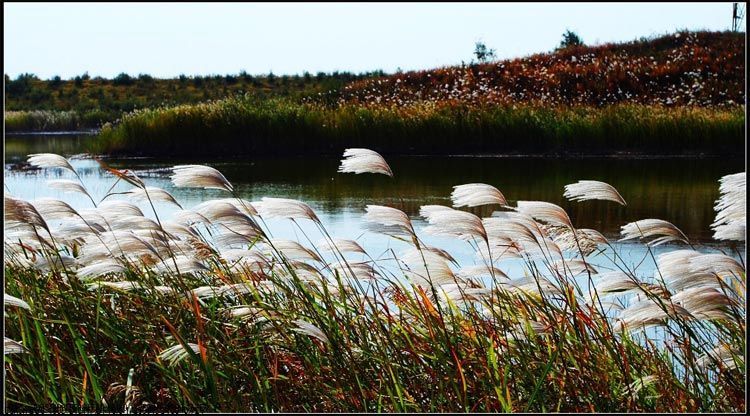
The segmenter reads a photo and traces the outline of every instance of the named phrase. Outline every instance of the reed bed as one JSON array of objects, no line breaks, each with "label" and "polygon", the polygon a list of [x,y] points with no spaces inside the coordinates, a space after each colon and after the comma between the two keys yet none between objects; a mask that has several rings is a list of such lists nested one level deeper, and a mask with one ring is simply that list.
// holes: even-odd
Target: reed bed
[{"label": "reed bed", "polygon": [[[385,234],[407,246],[405,251],[382,257],[368,251],[366,241],[343,240],[329,234],[312,208],[302,201],[274,198],[246,202],[219,171],[204,165],[176,165],[172,179],[175,186],[217,189],[226,196],[187,208],[165,190],[151,187],[130,171],[113,169],[102,163],[115,182],[130,184],[129,194],[90,198],[92,207],[76,210],[56,198],[27,201],[5,194],[5,409],[20,410],[59,405],[111,411],[432,411],[510,412],[515,411],[745,411],[746,267],[741,253],[705,253],[667,220],[646,219],[623,226],[623,238],[645,246],[657,271],[647,276],[620,256],[617,246],[592,229],[577,229],[563,208],[540,200],[509,203],[502,191],[487,183],[456,186],[451,206],[427,205],[420,212],[430,225],[418,231],[407,214],[393,207],[369,205],[363,218],[370,233]],[[745,243],[745,172],[722,178],[714,237],[740,247]],[[583,205],[595,198],[627,207],[627,197],[604,182],[583,181],[567,186],[565,195]],[[397,175],[379,154],[367,149],[348,149],[339,172]],[[29,163],[47,169],[61,169],[69,178],[50,185],[90,196],[85,183],[65,158],[50,153],[30,156]],[[478,252],[474,264],[457,264],[449,252],[423,243],[425,233],[458,239]],[[297,241],[274,238],[265,220],[291,221],[304,237]],[[159,218],[155,203],[176,204],[180,209],[170,218]],[[492,206],[498,211],[483,219],[460,207]],[[667,243],[679,245],[656,257],[650,247]],[[522,274],[509,273],[508,261],[524,265]]]},{"label": "reed bed", "polygon": [[96,129],[108,120],[114,120],[112,114],[95,110],[82,112],[72,111],[38,110],[33,111],[8,111],[4,112],[5,132],[38,132],[61,131],[72,131]]},{"label": "reed bed", "polygon": [[730,155],[742,150],[744,141],[744,107],[718,108],[688,107],[669,108],[657,105],[623,104],[599,108],[582,106],[564,107],[548,107],[528,104],[506,106],[440,102],[424,102],[407,107],[393,106],[370,107],[351,103],[331,108],[318,104],[301,104],[282,99],[259,100],[247,95],[202,104],[140,110],[123,116],[119,123],[104,126],[93,151],[100,153],[197,156],[239,154],[334,154],[346,147],[373,148],[388,154],[452,154],[459,142],[464,153],[499,153],[561,155],[642,154],[656,155],[695,154]]}]

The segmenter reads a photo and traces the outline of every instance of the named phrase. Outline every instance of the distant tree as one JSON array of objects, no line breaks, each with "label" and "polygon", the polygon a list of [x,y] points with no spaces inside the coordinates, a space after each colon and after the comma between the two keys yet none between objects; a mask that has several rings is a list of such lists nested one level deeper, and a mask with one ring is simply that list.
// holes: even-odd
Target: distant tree
[{"label": "distant tree", "polygon": [[83,73],[81,77],[82,79],[82,80],[86,81],[90,79],[90,76],[87,71],[85,73],[84,71],[84,75]]},{"label": "distant tree", "polygon": [[569,30],[565,30],[567,31],[562,35],[562,39],[558,49],[564,49],[569,47],[578,46],[583,46],[584,44],[583,40],[574,32]]},{"label": "distant tree", "polygon": [[50,85],[52,88],[56,88],[60,86],[62,82],[61,76],[57,75],[50,80]]},{"label": "distant tree", "polygon": [[475,47],[474,54],[480,63],[484,63],[496,58],[496,53],[495,49],[491,49],[487,47],[487,45],[480,41],[475,43]]},{"label": "distant tree", "polygon": [[271,84],[273,84],[274,83],[276,79],[276,75],[271,71],[270,71],[267,77],[267,81]]},{"label": "distant tree", "polygon": [[126,73],[119,73],[113,80],[113,85],[120,86],[128,86],[133,84],[134,82],[133,78]]},{"label": "distant tree", "polygon": [[311,74],[307,71],[304,71],[303,76],[305,82],[310,82],[312,78]]},{"label": "distant tree", "polygon": [[140,74],[139,73],[138,78],[139,83],[145,84],[149,84],[153,83],[154,79],[151,75],[147,74]]},{"label": "distant tree", "polygon": [[181,85],[187,83],[188,79],[188,77],[186,75],[182,74],[180,74],[178,78]]}]

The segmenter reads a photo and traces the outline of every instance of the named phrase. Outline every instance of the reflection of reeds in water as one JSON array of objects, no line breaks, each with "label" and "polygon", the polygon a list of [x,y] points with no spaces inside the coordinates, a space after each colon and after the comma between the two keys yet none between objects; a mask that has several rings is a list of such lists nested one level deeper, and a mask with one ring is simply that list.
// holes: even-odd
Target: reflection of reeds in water
[{"label": "reflection of reeds in water", "polygon": [[[273,198],[251,201],[240,199],[231,183],[216,168],[178,165],[172,180],[178,186],[220,188],[227,196],[178,211],[172,218],[146,218],[140,207],[114,196],[77,211],[64,202],[50,199],[29,202],[5,195],[6,355],[6,395],[9,409],[56,404],[92,405],[110,410],[301,411],[744,411],[745,261],[726,254],[703,253],[693,246],[654,255],[649,247],[667,240],[689,245],[681,231],[667,221],[643,220],[623,227],[624,238],[648,239],[648,254],[657,266],[654,276],[645,276],[620,256],[616,247],[595,230],[576,229],[563,207],[541,201],[520,201],[514,206],[492,185],[472,184],[455,187],[453,205],[501,208],[488,217],[446,206],[428,205],[420,208],[429,225],[423,232],[456,238],[476,250],[476,264],[458,264],[446,250],[425,245],[406,213],[393,207],[369,205],[364,216],[369,230],[408,242],[407,250],[373,259],[366,243],[331,237],[312,208],[300,200]],[[744,220],[744,173],[723,178],[717,221],[731,225]],[[148,186],[134,174],[107,168],[116,180],[126,179],[135,187],[124,195],[153,209],[154,202],[180,203],[164,190]],[[570,198],[625,201],[613,187],[602,183],[571,189]],[[275,239],[264,219],[285,218],[298,228],[298,240]],[[345,169],[389,174],[380,160],[367,157],[373,163]],[[31,163],[68,169],[63,160],[47,155]],[[511,272],[509,261],[521,265],[523,273]],[[303,220],[312,224],[317,235],[299,225]],[[743,243],[745,234],[724,236]]]}]

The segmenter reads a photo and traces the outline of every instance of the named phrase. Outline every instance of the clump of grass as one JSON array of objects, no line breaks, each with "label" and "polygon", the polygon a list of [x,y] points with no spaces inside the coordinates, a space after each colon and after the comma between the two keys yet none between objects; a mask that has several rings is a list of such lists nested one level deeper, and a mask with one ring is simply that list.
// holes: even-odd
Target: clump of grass
[{"label": "clump of grass", "polygon": [[[409,251],[376,260],[359,244],[337,243],[305,202],[283,199],[244,201],[221,173],[210,167],[181,166],[173,179],[177,186],[222,188],[228,198],[208,201],[168,218],[157,217],[152,200],[176,201],[170,194],[149,186],[132,172],[106,168],[116,181],[128,182],[146,203],[143,210],[126,201],[92,202],[94,208],[77,211],[58,200],[25,201],[6,195],[5,263],[6,285],[6,337],[22,346],[5,357],[7,409],[26,410],[39,406],[70,405],[113,411],[376,411],[380,412],[507,411],[745,411],[745,265],[730,254],[702,254],[695,246],[653,257],[658,272],[650,278],[621,258],[618,248],[592,230],[577,230],[561,207],[533,200],[510,208],[497,188],[482,184],[460,187],[452,203],[494,204],[517,210],[483,218],[450,207],[428,206],[421,209],[431,224],[429,230],[416,230],[408,216],[393,207],[368,206],[368,230],[408,241]],[[450,253],[422,242],[422,232],[453,236],[478,251],[477,265],[452,265]],[[718,216],[736,224],[744,207],[734,175]],[[273,239],[263,218],[287,218],[306,238],[299,241]],[[600,183],[594,190],[576,189],[576,199],[628,199]],[[31,162],[68,169],[66,163],[51,155],[39,155]],[[304,246],[315,237],[298,225],[309,221],[325,244]],[[506,274],[508,260],[523,265],[523,275]]]},{"label": "clump of grass", "polygon": [[194,156],[238,154],[305,154],[336,153],[345,147],[374,148],[388,154],[454,154],[457,145],[466,153],[590,154],[640,153],[645,154],[732,154],[742,149],[744,137],[744,111],[742,107],[722,108],[681,107],[668,109],[662,106],[622,104],[602,108],[586,107],[548,107],[536,105],[518,105],[508,106],[421,102],[412,106],[368,107],[347,104],[331,108],[315,104],[300,104],[281,99],[261,100],[246,96],[199,104],[141,110],[123,116],[119,123],[104,126],[94,148],[94,152]]}]

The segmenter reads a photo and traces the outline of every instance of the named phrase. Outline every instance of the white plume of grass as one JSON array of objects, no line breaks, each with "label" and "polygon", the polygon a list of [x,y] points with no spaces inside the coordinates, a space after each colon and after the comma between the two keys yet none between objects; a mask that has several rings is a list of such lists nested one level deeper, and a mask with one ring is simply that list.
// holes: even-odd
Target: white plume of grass
[{"label": "white plume of grass", "polygon": [[317,244],[321,252],[333,252],[338,251],[343,253],[346,252],[350,252],[366,254],[365,250],[360,244],[353,240],[347,239],[333,238],[332,242],[330,242],[325,238],[318,241]]},{"label": "white plume of grass", "polygon": [[338,262],[331,265],[332,272],[337,273],[341,276],[349,276],[353,275],[354,278],[364,280],[369,280],[377,278],[379,275],[371,264],[366,262],[356,262],[349,261],[345,262]]},{"label": "white plume of grass", "polygon": [[68,204],[61,200],[53,198],[40,198],[30,202],[45,219],[63,219],[73,217],[79,217],[79,213]]},{"label": "white plume of grass", "polygon": [[23,308],[29,310],[31,309],[27,302],[24,301],[16,297],[4,293],[4,305],[7,306],[13,306]]},{"label": "white plume of grass", "polygon": [[694,272],[713,273],[721,277],[739,277],[745,274],[746,270],[745,266],[735,259],[727,255],[719,253],[704,254],[693,256],[689,259],[689,268],[690,272]]},{"label": "white plume of grass", "polygon": [[189,187],[209,189],[218,189],[233,192],[233,185],[225,178],[223,174],[214,168],[203,165],[178,165],[173,167],[174,174],[171,177],[173,184],[178,187]]},{"label": "white plume of grass", "polygon": [[[182,344],[177,344],[162,351],[158,356],[160,359],[168,362],[169,368],[174,366],[183,360],[188,357],[188,352]],[[194,353],[198,354],[200,350],[198,345],[193,343],[187,343],[187,345]]]},{"label": "white plume of grass", "polygon": [[90,198],[92,198],[88,192],[79,182],[67,179],[54,179],[47,181],[47,186],[53,189],[59,190],[65,193],[80,193],[85,195]]},{"label": "white plume of grass", "polygon": [[561,290],[554,284],[546,278],[540,276],[535,278],[531,277],[525,277],[521,279],[507,281],[501,283],[502,287],[511,292],[539,298],[545,296],[558,296],[562,295]]},{"label": "white plume of grass", "polygon": [[746,172],[723,176],[720,180],[720,190],[721,196],[716,202],[714,208],[717,213],[715,220],[711,226],[714,230],[714,239],[719,240],[746,241]]},{"label": "white plume of grass", "polygon": [[580,259],[566,259],[557,261],[551,264],[551,269],[563,276],[567,275],[576,276],[588,272],[592,274],[597,274],[598,272],[593,265]]},{"label": "white plume of grass", "polygon": [[173,204],[182,209],[182,206],[177,201],[171,193],[161,188],[157,187],[148,186],[144,188],[136,187],[126,192],[127,196],[136,201],[149,201],[147,200],[165,202]]},{"label": "white plume of grass", "polygon": [[119,200],[111,200],[100,203],[95,211],[107,220],[105,221],[114,221],[120,218],[128,216],[138,216],[143,217],[144,215],[139,207],[127,201]]},{"label": "white plume of grass", "polygon": [[4,336],[4,355],[11,354],[22,353],[27,351],[25,347],[20,343]]},{"label": "white plume of grass", "polygon": [[127,268],[115,260],[110,259],[106,260],[102,260],[97,262],[90,263],[87,265],[78,269],[76,275],[82,280],[87,280],[99,277],[106,274],[115,273],[123,273],[127,271]]},{"label": "white plume of grass", "polygon": [[595,230],[591,229],[578,229],[574,231],[568,227],[551,225],[542,225],[541,228],[551,237],[553,242],[562,250],[575,252],[579,252],[579,247],[584,256],[588,256],[594,253],[598,249],[599,245],[608,245],[608,240],[602,234]]},{"label": "white plume of grass", "polygon": [[183,255],[178,255],[172,258],[166,259],[156,264],[157,271],[164,273],[176,273],[179,271],[180,274],[190,274],[202,272],[209,270],[206,266],[192,257]]},{"label": "white plume of grass", "polygon": [[420,208],[420,215],[425,217],[430,225],[424,229],[424,233],[433,235],[454,237],[459,239],[468,241],[477,238],[487,242],[487,233],[481,219],[472,213],[456,210],[449,207],[437,205],[427,205]]},{"label": "white plume of grass", "polygon": [[390,207],[375,205],[368,205],[366,208],[366,213],[363,218],[366,222],[366,228],[373,232],[393,236],[409,237],[412,242],[416,242],[417,238],[412,224],[408,216],[403,211]]},{"label": "white plume of grass", "polygon": [[40,228],[49,232],[49,228],[45,220],[35,207],[29,202],[6,195],[4,197],[4,217],[6,222],[14,222]]},{"label": "white plume of grass", "polygon": [[671,300],[674,304],[679,305],[689,312],[695,319],[704,320],[728,320],[732,317],[727,310],[728,305],[729,306],[734,304],[725,294],[714,288],[710,287],[691,287],[672,296]]},{"label": "white plume of grass", "polygon": [[718,366],[727,369],[732,369],[741,368],[744,364],[744,354],[740,351],[734,350],[726,344],[722,344],[709,350],[696,359],[696,366],[705,371],[710,366]]},{"label": "white plume of grass", "polygon": [[493,276],[499,279],[509,280],[509,278],[503,271],[498,268],[485,265],[475,265],[463,267],[456,272],[456,276],[462,279],[467,280],[477,281],[476,279],[483,276]]},{"label": "white plume of grass", "polygon": [[562,208],[555,204],[542,201],[518,201],[516,210],[521,213],[525,214],[537,220],[551,224],[564,226],[574,228],[568,214]]},{"label": "white plume of grass", "polygon": [[301,334],[310,336],[319,340],[326,344],[330,344],[329,339],[321,329],[311,323],[301,319],[298,319],[291,322],[296,325],[291,330]]},{"label": "white plume of grass", "polygon": [[601,200],[605,200],[615,202],[626,207],[626,201],[614,187],[604,182],[592,180],[580,180],[576,183],[566,185],[564,195],[568,199],[574,201]]},{"label": "white plume of grass", "polygon": [[456,277],[446,261],[443,257],[430,251],[421,250],[413,248],[403,253],[400,260],[405,264],[407,268],[404,272],[407,278],[415,284],[425,287],[430,287],[431,284],[438,285],[448,283],[455,283]]},{"label": "white plume of grass", "polygon": [[69,170],[77,175],[75,170],[67,159],[57,154],[49,153],[39,153],[37,154],[32,154],[28,155],[27,162],[33,166],[41,168],[61,168]]},{"label": "white plume of grass", "polygon": [[667,300],[660,304],[651,299],[646,299],[632,305],[620,312],[617,318],[617,321],[612,329],[618,331],[640,329],[648,326],[663,325],[667,319],[681,317],[687,319],[691,318],[691,314],[684,308],[678,305],[670,304]]},{"label": "white plume of grass", "polygon": [[393,177],[392,171],[390,167],[383,157],[378,153],[372,150],[361,148],[351,148],[345,150],[341,162],[338,172],[359,174],[364,173],[374,173],[381,174]]},{"label": "white plume of grass", "polygon": [[254,202],[253,204],[260,216],[266,218],[306,219],[313,221],[320,224],[320,220],[310,206],[303,202],[292,199],[263,197],[260,202]]},{"label": "white plume of grass", "polygon": [[629,223],[621,227],[621,232],[622,238],[618,241],[625,241],[639,238],[644,240],[653,237],[657,237],[645,243],[650,246],[657,246],[669,242],[681,242],[689,245],[689,239],[681,230],[671,223],[667,221],[658,219],[645,219]]},{"label": "white plume of grass", "polygon": [[467,206],[472,207],[495,204],[503,206],[507,206],[507,202],[503,194],[495,187],[491,185],[480,183],[472,183],[454,186],[451,199],[455,208]]},{"label": "white plume of grass", "polygon": [[[313,260],[318,262],[322,262],[322,259],[312,250],[293,240],[283,239],[271,239],[271,244],[286,257],[289,259],[301,260]],[[267,248],[270,252],[270,247]]]},{"label": "white plume of grass", "polygon": [[681,290],[692,287],[701,286],[719,286],[719,282],[715,274],[702,268],[691,268],[691,262],[696,258],[700,258],[702,254],[693,250],[677,250],[661,254],[656,257],[658,269],[654,272],[654,276],[657,280],[660,276],[671,290]]}]

